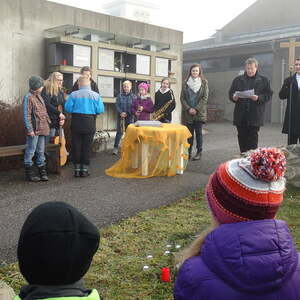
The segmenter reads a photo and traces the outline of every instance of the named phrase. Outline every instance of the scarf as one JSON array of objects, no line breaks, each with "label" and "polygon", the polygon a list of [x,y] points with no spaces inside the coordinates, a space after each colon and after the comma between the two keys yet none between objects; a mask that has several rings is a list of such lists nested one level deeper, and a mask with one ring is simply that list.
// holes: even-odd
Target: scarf
[{"label": "scarf", "polygon": [[170,89],[168,88],[164,90],[160,88],[159,91],[163,94],[167,93]]},{"label": "scarf", "polygon": [[199,77],[195,78],[195,79],[190,76],[187,82],[188,87],[195,93],[196,93],[200,90],[202,82],[201,78]]}]

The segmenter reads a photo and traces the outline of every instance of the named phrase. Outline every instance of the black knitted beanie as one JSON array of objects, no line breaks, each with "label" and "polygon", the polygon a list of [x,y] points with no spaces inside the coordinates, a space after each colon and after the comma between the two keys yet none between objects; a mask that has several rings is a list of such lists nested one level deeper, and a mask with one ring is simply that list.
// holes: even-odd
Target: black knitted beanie
[{"label": "black knitted beanie", "polygon": [[98,248],[100,237],[98,229],[85,217],[76,209],[70,205],[63,202],[47,202],[36,207],[28,216],[22,228],[18,244],[17,252],[20,271],[29,284],[48,285],[60,285],[71,284],[81,279],[88,270],[94,255]]}]

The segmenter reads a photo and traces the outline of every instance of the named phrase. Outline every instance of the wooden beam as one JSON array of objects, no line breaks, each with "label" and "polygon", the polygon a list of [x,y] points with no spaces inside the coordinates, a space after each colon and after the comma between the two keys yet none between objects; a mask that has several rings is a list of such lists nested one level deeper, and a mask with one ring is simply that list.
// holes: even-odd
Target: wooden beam
[{"label": "wooden beam", "polygon": [[295,53],[296,47],[300,47],[300,42],[296,42],[296,38],[293,38],[289,39],[289,42],[284,42],[280,43],[280,48],[287,48],[289,52],[289,70],[293,70],[294,65],[295,61]]}]

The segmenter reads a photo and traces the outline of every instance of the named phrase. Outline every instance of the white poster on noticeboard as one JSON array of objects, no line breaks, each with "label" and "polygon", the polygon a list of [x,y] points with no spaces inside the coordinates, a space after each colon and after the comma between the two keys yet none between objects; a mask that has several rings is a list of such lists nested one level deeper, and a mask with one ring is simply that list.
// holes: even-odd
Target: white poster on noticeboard
[{"label": "white poster on noticeboard", "polygon": [[161,82],[155,82],[155,92],[159,90],[161,86]]},{"label": "white poster on noticeboard", "polygon": [[89,66],[90,68],[91,58],[91,48],[88,46],[74,45],[73,48],[73,65],[77,67]]},{"label": "white poster on noticeboard", "polygon": [[114,95],[114,79],[113,77],[103,76],[98,76],[98,84],[100,95],[103,97],[113,97]]},{"label": "white poster on noticeboard", "polygon": [[100,48],[98,50],[98,69],[103,70],[109,70],[113,71],[114,69],[114,52],[115,51],[106,49]]},{"label": "white poster on noticeboard", "polygon": [[156,76],[168,77],[168,59],[162,58],[157,57],[156,60]]},{"label": "white poster on noticeboard", "polygon": [[138,55],[140,54],[136,55],[136,73],[139,74],[149,75],[150,73],[150,56],[144,55]]}]

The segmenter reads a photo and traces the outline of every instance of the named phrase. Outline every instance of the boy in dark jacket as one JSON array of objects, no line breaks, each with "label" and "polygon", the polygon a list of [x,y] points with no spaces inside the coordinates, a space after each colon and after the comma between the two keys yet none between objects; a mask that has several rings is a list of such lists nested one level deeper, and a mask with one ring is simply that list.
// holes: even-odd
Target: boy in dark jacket
[{"label": "boy in dark jacket", "polygon": [[118,95],[116,100],[117,120],[117,131],[114,144],[114,148],[112,154],[114,155],[118,155],[119,145],[124,130],[126,130],[129,124],[133,122],[133,117],[131,112],[131,108],[133,100],[137,97],[131,92],[132,84],[129,80],[127,80],[122,83],[123,88],[123,92]]},{"label": "boy in dark jacket", "polygon": [[18,243],[17,253],[20,271],[28,283],[20,289],[19,295],[13,298],[14,300],[45,299],[49,300],[53,299],[68,300],[66,299],[95,300],[101,299],[96,289],[91,290],[84,287],[82,278],[89,269],[92,259],[98,248],[100,237],[98,229],[75,208],[63,202],[46,202],[33,209],[27,218],[22,228]]},{"label": "boy in dark jacket", "polygon": [[[50,129],[49,127],[50,121],[44,101],[41,94],[44,84],[44,80],[38,76],[32,76],[29,80],[29,93],[25,96],[23,101],[24,115],[24,120],[26,132],[26,147],[24,156],[25,174],[27,180],[35,182],[42,180],[47,182],[48,178],[45,165],[45,138],[49,135]],[[35,174],[32,158],[36,153],[36,164],[39,171],[39,175]]]}]

